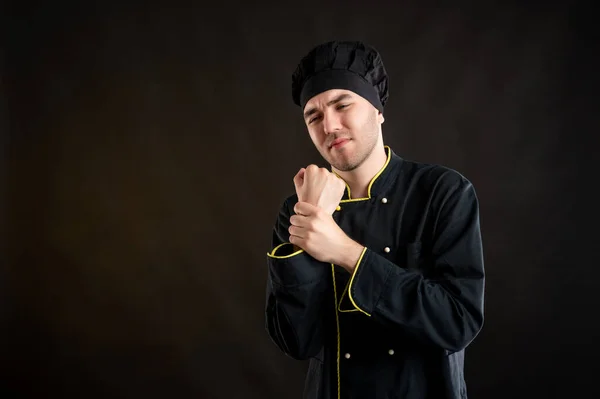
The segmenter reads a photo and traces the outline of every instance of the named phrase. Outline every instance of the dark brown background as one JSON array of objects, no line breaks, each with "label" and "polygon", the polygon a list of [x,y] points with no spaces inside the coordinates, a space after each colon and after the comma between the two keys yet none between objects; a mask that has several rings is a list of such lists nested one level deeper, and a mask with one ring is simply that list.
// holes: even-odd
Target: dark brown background
[{"label": "dark brown background", "polygon": [[301,55],[317,43],[333,39],[364,39],[380,50],[390,76],[391,91],[384,127],[385,142],[404,158],[441,163],[459,170],[475,183],[480,198],[487,273],[486,322],[483,332],[467,352],[467,376],[471,398],[514,398],[591,397],[598,394],[596,364],[598,353],[598,243],[597,215],[585,207],[597,201],[597,180],[589,176],[595,160],[582,154],[597,134],[593,89],[597,72],[591,14],[572,3],[529,7],[482,1],[478,7],[425,7],[422,2],[356,2],[261,4],[221,2],[208,8],[171,3],[136,5],[103,2],[3,4],[3,42],[0,111],[1,146],[2,264],[0,279],[2,329],[0,393],[9,398],[300,398],[306,364],[285,358],[268,339],[263,327],[264,288],[271,227],[282,199],[293,191],[292,177],[299,167],[319,160],[290,96],[291,73]]}]

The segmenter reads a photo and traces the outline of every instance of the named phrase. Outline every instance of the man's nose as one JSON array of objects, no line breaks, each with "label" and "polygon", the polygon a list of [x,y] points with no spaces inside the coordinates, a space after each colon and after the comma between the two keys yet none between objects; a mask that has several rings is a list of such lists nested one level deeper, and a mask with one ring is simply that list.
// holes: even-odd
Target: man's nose
[{"label": "man's nose", "polygon": [[323,124],[324,132],[327,134],[334,133],[340,130],[341,130],[341,119],[338,114],[337,116],[335,113],[326,113],[323,117]]}]

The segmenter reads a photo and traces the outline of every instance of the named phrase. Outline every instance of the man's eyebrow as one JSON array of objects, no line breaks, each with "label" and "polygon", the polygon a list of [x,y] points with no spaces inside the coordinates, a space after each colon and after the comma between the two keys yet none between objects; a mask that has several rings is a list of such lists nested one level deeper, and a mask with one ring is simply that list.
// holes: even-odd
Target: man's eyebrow
[{"label": "man's eyebrow", "polygon": [[336,97],[327,103],[327,106],[329,106],[339,102],[346,99],[350,99],[351,97],[350,95],[345,93],[346,94],[342,94]]},{"label": "man's eyebrow", "polygon": [[314,108],[312,108],[308,110],[304,113],[304,118],[307,118],[313,114],[317,111],[317,109],[313,107]]},{"label": "man's eyebrow", "polygon": [[[327,106],[330,106],[343,100],[349,99],[352,97],[348,94],[346,93],[338,96],[333,99],[327,103]],[[318,111],[317,110],[317,109],[313,107],[308,110],[304,113],[304,118],[306,118]]]}]

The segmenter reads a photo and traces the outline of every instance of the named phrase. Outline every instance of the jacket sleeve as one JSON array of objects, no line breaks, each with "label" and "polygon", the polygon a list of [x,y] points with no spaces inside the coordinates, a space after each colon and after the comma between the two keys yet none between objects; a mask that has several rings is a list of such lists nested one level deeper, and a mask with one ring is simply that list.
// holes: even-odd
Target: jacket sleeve
[{"label": "jacket sleeve", "polygon": [[462,350],[476,337],[483,325],[484,289],[485,276],[480,228],[478,202],[474,188],[465,178],[460,177],[451,181],[448,188],[441,193],[439,203],[433,211],[434,226],[431,251],[423,256],[433,271],[426,276],[415,268],[403,268],[368,247],[363,250],[351,277],[347,290],[351,305],[357,310],[380,322],[397,326],[430,344],[443,348],[450,353]]},{"label": "jacket sleeve", "polygon": [[332,271],[331,265],[316,260],[302,249],[294,251],[294,246],[289,243],[289,234],[288,229],[290,224],[291,208],[287,200],[281,208],[273,230],[272,249],[267,255],[267,261],[268,271],[266,293],[266,307],[265,312],[267,333],[279,349],[294,359],[303,360],[316,356],[323,346],[323,331],[322,324],[327,288],[330,284]]}]

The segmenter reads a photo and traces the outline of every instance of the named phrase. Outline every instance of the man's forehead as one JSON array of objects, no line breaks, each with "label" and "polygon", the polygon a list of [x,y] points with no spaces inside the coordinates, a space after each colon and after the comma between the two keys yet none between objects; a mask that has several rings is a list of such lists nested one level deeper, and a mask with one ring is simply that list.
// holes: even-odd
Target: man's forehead
[{"label": "man's forehead", "polygon": [[349,90],[343,89],[330,89],[319,94],[313,97],[307,102],[305,106],[305,111],[316,106],[326,105],[329,102],[337,99],[341,97],[345,99],[353,98],[357,97],[357,94]]}]

